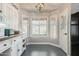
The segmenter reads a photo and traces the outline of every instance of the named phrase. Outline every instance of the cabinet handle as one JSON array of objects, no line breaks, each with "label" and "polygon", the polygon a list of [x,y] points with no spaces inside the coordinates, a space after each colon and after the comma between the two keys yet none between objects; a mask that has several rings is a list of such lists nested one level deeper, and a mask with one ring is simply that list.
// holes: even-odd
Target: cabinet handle
[{"label": "cabinet handle", "polygon": [[66,35],[67,35],[67,33],[63,33]]},{"label": "cabinet handle", "polygon": [[16,41],[15,39],[14,41]]},{"label": "cabinet handle", "polygon": [[22,46],[25,47],[25,44]]},{"label": "cabinet handle", "polygon": [[17,50],[20,51],[20,49]]},{"label": "cabinet handle", "polygon": [[24,39],[23,42],[25,41]]},{"label": "cabinet handle", "polygon": [[4,46],[7,46],[7,44],[4,44]]}]

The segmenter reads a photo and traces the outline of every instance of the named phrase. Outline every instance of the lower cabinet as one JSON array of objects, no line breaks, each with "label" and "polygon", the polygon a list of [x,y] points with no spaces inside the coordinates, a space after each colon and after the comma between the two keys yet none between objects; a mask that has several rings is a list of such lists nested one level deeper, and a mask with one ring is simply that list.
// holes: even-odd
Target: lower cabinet
[{"label": "lower cabinet", "polygon": [[21,36],[17,36],[12,38],[11,39],[0,42],[0,57],[1,55],[6,56],[18,56],[23,55],[21,54],[25,51],[23,50],[26,50],[26,41],[27,37],[23,35],[19,35]]},{"label": "lower cabinet", "polygon": [[23,49],[22,46],[22,39],[19,39],[17,46],[17,53],[19,57],[23,52],[22,49]]},{"label": "lower cabinet", "polygon": [[[1,42],[0,43],[0,55],[3,54],[8,54],[6,53],[2,53],[11,47],[11,40],[6,40]],[[9,49],[9,51],[10,51],[10,50]]]},{"label": "lower cabinet", "polygon": [[18,48],[17,50],[17,42],[12,42],[11,51],[11,55],[13,56],[17,56],[18,55],[17,52]]},{"label": "lower cabinet", "polygon": [[21,37],[16,37],[18,38],[13,38],[12,41],[11,52],[11,56],[18,56],[22,55],[22,54],[26,48],[26,37],[25,39]]}]

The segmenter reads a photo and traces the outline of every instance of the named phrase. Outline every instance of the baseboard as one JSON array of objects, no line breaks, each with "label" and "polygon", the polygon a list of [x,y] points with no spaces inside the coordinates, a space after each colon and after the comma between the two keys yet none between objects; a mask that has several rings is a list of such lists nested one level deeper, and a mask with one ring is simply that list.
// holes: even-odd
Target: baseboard
[{"label": "baseboard", "polygon": [[53,43],[45,42],[40,43],[36,42],[31,42],[27,43],[27,45],[34,44],[46,44],[54,46],[60,48],[60,46]]}]

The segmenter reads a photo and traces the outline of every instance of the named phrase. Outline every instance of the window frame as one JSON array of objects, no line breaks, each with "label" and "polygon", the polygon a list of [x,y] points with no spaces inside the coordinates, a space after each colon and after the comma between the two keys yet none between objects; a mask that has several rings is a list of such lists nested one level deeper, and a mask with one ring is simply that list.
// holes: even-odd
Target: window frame
[{"label": "window frame", "polygon": [[[27,36],[29,36],[29,16],[27,16],[24,14],[22,14],[22,22],[21,20],[22,25],[21,24],[22,29],[21,29],[23,33],[26,33],[27,32]],[[27,30],[28,31],[24,31],[24,29],[23,25],[24,27],[24,22],[27,22],[26,28],[27,26]],[[27,19],[24,19],[25,18]]]},{"label": "window frame", "polygon": [[[31,24],[30,28],[31,26],[30,32],[31,30],[30,36],[33,37],[48,37],[48,18],[46,17],[44,17],[44,20],[46,20],[46,35],[42,34],[37,34],[39,35],[35,34],[37,35],[33,34],[32,33],[32,21],[34,20],[38,20],[36,21],[40,20],[40,16],[39,18],[32,18],[31,20]],[[41,25],[45,26],[42,24],[41,24]],[[39,25],[40,27],[40,24]],[[40,32],[40,31],[39,30],[39,32]]]}]

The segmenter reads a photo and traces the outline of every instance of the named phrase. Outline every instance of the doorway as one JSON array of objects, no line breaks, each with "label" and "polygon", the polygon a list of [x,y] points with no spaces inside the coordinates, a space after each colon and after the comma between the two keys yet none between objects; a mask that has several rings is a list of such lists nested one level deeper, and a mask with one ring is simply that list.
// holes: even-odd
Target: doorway
[{"label": "doorway", "polygon": [[79,56],[79,50],[78,52],[79,48],[79,12],[76,13],[71,15],[71,55],[74,56]]}]

